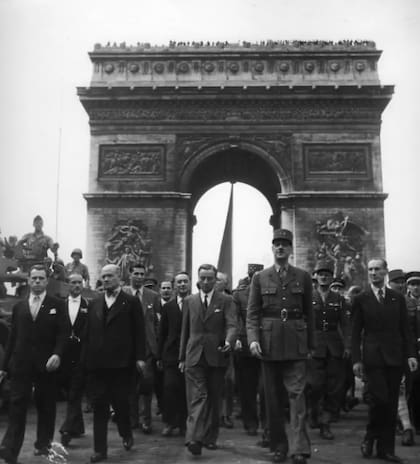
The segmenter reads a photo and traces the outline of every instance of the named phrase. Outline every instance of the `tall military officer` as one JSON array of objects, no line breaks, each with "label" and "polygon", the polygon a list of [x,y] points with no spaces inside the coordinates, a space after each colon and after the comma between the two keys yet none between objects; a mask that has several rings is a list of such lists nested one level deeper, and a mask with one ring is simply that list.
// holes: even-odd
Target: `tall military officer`
[{"label": "tall military officer", "polygon": [[279,228],[273,232],[272,249],[275,261],[273,266],[255,274],[252,280],[246,321],[248,341],[251,353],[261,359],[271,451],[274,451],[273,462],[284,462],[287,458],[289,445],[285,429],[285,406],[288,394],[290,406],[290,453],[294,464],[304,464],[310,455],[310,443],[306,427],[306,409],[304,391],[306,380],[306,361],[314,347],[314,319],[312,305],[312,285],[311,276],[303,270],[290,265],[288,261],[292,251],[293,234],[288,230]]},{"label": "tall military officer", "polygon": [[319,261],[316,265],[314,272],[317,280],[317,290],[314,291],[312,300],[315,319],[316,348],[312,358],[309,363],[308,390],[308,401],[310,424],[315,427],[319,425],[321,438],[329,440],[335,438],[330,429],[331,419],[338,414],[342,397],[345,377],[345,359],[350,357],[349,321],[346,315],[345,299],[338,293],[331,290],[330,285],[333,280],[334,264],[326,261]]}]

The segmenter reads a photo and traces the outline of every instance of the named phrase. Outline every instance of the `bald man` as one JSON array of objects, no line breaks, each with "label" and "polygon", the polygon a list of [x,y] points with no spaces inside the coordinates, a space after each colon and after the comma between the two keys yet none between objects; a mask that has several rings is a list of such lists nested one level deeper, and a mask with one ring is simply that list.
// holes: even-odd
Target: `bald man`
[{"label": "bald man", "polygon": [[129,406],[129,397],[134,367],[141,372],[145,366],[145,336],[144,317],[139,299],[123,292],[120,286],[120,271],[117,265],[107,265],[102,268],[101,277],[104,288],[104,293],[92,302],[88,309],[88,313],[83,359],[88,375],[88,385],[92,402],[94,417],[94,453],[89,460],[93,463],[99,462],[107,459],[107,427],[109,416],[110,404],[115,412],[118,431],[122,439],[124,450],[130,450],[133,444],[133,437],[130,423]]}]

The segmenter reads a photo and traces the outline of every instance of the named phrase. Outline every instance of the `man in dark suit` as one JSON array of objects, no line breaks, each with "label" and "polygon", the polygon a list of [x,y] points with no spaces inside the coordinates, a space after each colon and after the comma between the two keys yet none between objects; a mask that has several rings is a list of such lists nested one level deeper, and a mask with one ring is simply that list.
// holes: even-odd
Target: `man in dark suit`
[{"label": "man in dark suit", "polygon": [[165,304],[162,308],[162,314],[160,322],[160,327],[158,349],[158,365],[163,371],[163,390],[164,394],[163,401],[163,419],[165,426],[162,432],[162,436],[172,436],[175,429],[179,428],[180,434],[184,434],[186,427],[187,408],[186,403],[185,379],[184,375],[178,368],[178,361],[182,323],[183,302],[190,292],[190,278],[187,272],[182,271],[175,275],[174,282],[176,293],[176,297]]},{"label": "man in dark suit", "polygon": [[107,458],[107,430],[110,404],[114,409],[119,434],[122,438],[124,448],[128,451],[133,446],[133,437],[130,423],[129,402],[129,396],[133,373],[135,366],[140,372],[145,366],[145,334],[143,313],[139,300],[123,292],[120,286],[120,271],[117,265],[107,265],[102,268],[101,277],[104,287],[105,293],[96,299],[89,305],[87,322],[85,334],[82,342],[83,346],[82,358],[88,373],[88,386],[93,408],[93,419],[94,453],[89,460],[93,463],[102,461]]},{"label": "man in dark suit", "polygon": [[290,453],[294,464],[304,464],[310,455],[310,444],[306,426],[306,409],[304,392],[306,381],[306,368],[307,360],[314,348],[314,319],[312,305],[312,285],[311,276],[301,269],[290,265],[288,261],[293,249],[293,235],[288,229],[278,229],[273,232],[272,249],[275,261],[273,266],[255,274],[252,280],[247,313],[247,335],[251,353],[262,360],[262,368],[265,397],[265,402],[270,440],[270,448],[274,453],[273,462],[286,462],[289,445],[285,429],[285,408],[288,396],[290,407],[290,420],[291,440]]},{"label": "man in dark suit", "polygon": [[217,270],[213,265],[203,264],[198,269],[199,284],[200,288],[199,293],[186,298],[183,305],[183,315],[179,361],[180,371],[185,372],[186,380],[187,400],[188,412],[186,442],[189,451],[194,455],[199,455],[203,446],[211,450],[218,449],[216,444],[219,428],[219,403],[223,386],[224,375],[230,358],[226,356],[235,342],[236,338],[236,322],[233,301],[231,297],[214,290],[216,280]]},{"label": "man in dark suit", "polygon": [[47,270],[41,265],[35,265],[30,269],[29,280],[30,293],[29,298],[16,304],[13,309],[11,331],[6,350],[4,361],[0,371],[0,380],[8,373],[11,378],[11,393],[9,411],[9,423],[0,448],[0,457],[10,464],[16,463],[24,438],[27,411],[31,398],[33,385],[38,419],[34,455],[48,455],[54,433],[56,413],[56,372],[59,367],[69,330],[62,301],[50,296],[46,293],[47,281]]},{"label": "man in dark suit", "polygon": [[141,428],[144,434],[150,434],[152,431],[152,401],[155,379],[157,352],[158,314],[160,314],[160,299],[158,293],[144,286],[145,278],[145,266],[141,263],[136,263],[130,266],[130,286],[122,287],[125,292],[136,297],[140,301],[143,312],[145,327],[146,353],[146,365],[144,371],[135,378],[130,394],[130,417],[132,429],[140,427],[139,420],[139,397],[143,397],[143,421],[141,424]]},{"label": "man in dark suit", "polygon": [[371,287],[355,297],[353,303],[352,349],[353,369],[356,376],[360,378],[363,376],[366,382],[369,401],[369,415],[365,438],[361,446],[362,455],[368,459],[372,456],[374,441],[377,440],[377,457],[386,461],[400,463],[401,459],[395,455],[395,434],[398,399],[401,380],[405,365],[412,371],[416,370],[417,366],[414,347],[409,333],[406,303],[403,295],[385,286],[385,278],[387,274],[387,262],[383,259],[371,259],[368,264],[368,275]]},{"label": "man in dark suit", "polygon": [[346,307],[344,299],[338,292],[333,292],[330,288],[333,279],[334,267],[332,262],[320,261],[315,266],[314,273],[317,283],[317,288],[313,293],[313,298],[312,302],[315,320],[316,348],[309,363],[308,387],[307,394],[310,422],[311,427],[319,427],[321,438],[331,440],[334,436],[330,429],[331,420],[339,413],[344,388],[345,372],[345,361],[350,355],[350,328],[346,314]]},{"label": "man in dark suit", "polygon": [[62,381],[67,393],[67,406],[65,419],[60,429],[61,437],[61,441],[64,446],[68,446],[72,438],[78,437],[85,433],[85,430],[82,411],[82,398],[85,386],[85,371],[80,361],[81,353],[81,340],[87,323],[88,303],[81,295],[83,287],[83,275],[76,273],[71,273],[68,279],[69,289],[69,295],[66,300],[65,305],[65,311],[68,323],[71,329],[64,351],[62,364],[60,369]]}]

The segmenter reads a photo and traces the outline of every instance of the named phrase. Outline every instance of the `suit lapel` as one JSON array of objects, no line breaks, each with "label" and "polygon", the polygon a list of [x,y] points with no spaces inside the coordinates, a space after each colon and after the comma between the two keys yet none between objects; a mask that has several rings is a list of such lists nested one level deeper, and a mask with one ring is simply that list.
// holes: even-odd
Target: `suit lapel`
[{"label": "suit lapel", "polygon": [[[79,331],[81,326],[84,319],[85,314],[83,314],[82,309],[87,311],[87,305],[86,301],[82,298],[81,301],[76,318],[73,325],[73,329],[74,333]],[[68,306],[68,301],[67,304]]]},{"label": "suit lapel", "polygon": [[94,311],[100,321],[103,321],[104,319],[104,315],[106,306],[105,295],[103,294],[100,299],[97,300],[94,309]]},{"label": "suit lapel", "polygon": [[[48,295],[46,295],[40,307],[37,315],[35,321],[40,320],[38,319],[43,316],[41,315],[45,313],[47,314],[50,309],[50,303]],[[32,315],[31,316],[32,318]]]},{"label": "suit lapel", "polygon": [[217,307],[219,299],[218,297],[218,293],[215,291],[214,290],[212,298],[209,305],[208,306],[206,311],[205,309],[204,320],[207,320],[214,312]]}]

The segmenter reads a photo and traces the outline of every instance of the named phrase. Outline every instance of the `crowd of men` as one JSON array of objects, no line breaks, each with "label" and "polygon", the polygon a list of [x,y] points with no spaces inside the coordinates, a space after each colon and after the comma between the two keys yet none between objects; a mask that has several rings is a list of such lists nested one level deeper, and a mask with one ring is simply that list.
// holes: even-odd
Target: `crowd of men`
[{"label": "crowd of men", "polygon": [[265,269],[258,265],[249,265],[248,274],[231,293],[225,276],[209,263],[198,268],[198,292],[191,295],[191,276],[185,271],[178,272],[171,281],[162,281],[156,292],[145,286],[145,268],[143,262],[130,265],[130,285],[121,285],[119,266],[108,264],[101,269],[102,293],[89,302],[80,295],[87,279],[80,262],[82,251],[77,249],[76,263],[68,272],[69,296],[64,300],[47,294],[48,272],[43,264],[34,264],[29,271],[29,296],[13,307],[10,331],[0,372],[0,382],[7,378],[10,383],[9,414],[8,426],[0,446],[0,456],[7,464],[16,464],[24,439],[27,410],[33,395],[38,417],[34,455],[48,456],[55,429],[57,387],[66,387],[67,408],[64,422],[60,425],[61,441],[65,446],[85,433],[81,401],[86,397],[93,410],[93,452],[89,462],[103,462],[108,456],[107,431],[110,418],[115,420],[125,451],[133,447],[133,429],[140,428],[144,434],[152,434],[152,397],[155,393],[164,424],[162,436],[184,435],[186,448],[194,456],[202,455],[202,449],[216,450],[220,426],[232,427],[233,394],[237,393],[244,430],[252,437],[262,430],[261,445],[271,448],[273,462],[285,462],[289,455],[294,464],[305,464],[311,453],[308,427],[319,429],[321,439],[334,440],[332,425],[342,410],[354,407],[354,375],[364,380],[364,398],[368,406],[368,421],[360,452],[366,458],[372,457],[376,445],[376,457],[388,462],[402,462],[395,454],[395,439],[398,416],[403,430],[403,445],[413,445],[415,432],[420,433],[420,376],[417,371],[420,337],[420,272],[390,271],[387,284],[387,263],[382,257],[369,260],[366,288],[351,288],[345,294],[343,281],[333,278],[334,268],[328,261],[317,262],[313,275],[288,263],[293,249],[293,234],[283,228],[273,232],[272,249],[275,264]]}]

